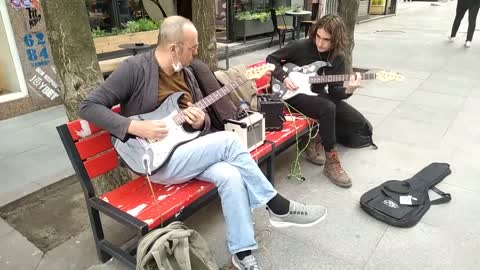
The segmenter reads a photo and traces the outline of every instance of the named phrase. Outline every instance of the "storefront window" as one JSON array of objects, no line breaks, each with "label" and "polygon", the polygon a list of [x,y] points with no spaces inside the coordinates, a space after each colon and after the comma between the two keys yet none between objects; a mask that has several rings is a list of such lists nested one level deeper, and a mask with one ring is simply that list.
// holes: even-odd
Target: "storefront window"
[{"label": "storefront window", "polygon": [[27,90],[24,77],[23,72],[15,43],[12,29],[8,13],[4,4],[0,4],[0,40],[3,40],[0,43],[0,66],[0,102],[3,102],[27,96]]},{"label": "storefront window", "polygon": [[242,11],[253,11],[268,10],[270,7],[269,0],[235,0],[233,5],[234,9],[235,12]]},{"label": "storefront window", "polygon": [[129,21],[134,21],[142,18],[143,14],[141,3],[141,1],[129,0],[118,0],[119,6],[120,24],[124,25]]},{"label": "storefront window", "polygon": [[89,20],[91,28],[98,28],[104,30],[110,31],[115,26],[113,18],[113,6],[111,0],[87,0],[85,1],[89,15]]},{"label": "storefront window", "polygon": [[105,31],[109,32],[124,28],[126,27],[129,21],[136,21],[143,18],[149,18],[143,7],[142,1],[138,0],[86,0],[86,4],[89,15],[90,26],[92,29]]},{"label": "storefront window", "polygon": [[227,29],[227,0],[215,0],[215,18],[216,36],[217,40],[218,40],[222,41],[226,39]]},{"label": "storefront window", "polygon": [[[230,9],[232,12],[231,19],[231,25],[228,26],[229,36],[230,41],[236,41],[242,38],[244,43],[248,38],[256,38],[260,36],[271,36],[273,33],[273,24],[271,20],[271,16],[270,9],[275,8],[278,17],[283,15],[285,11],[290,10],[293,4],[298,3],[299,7],[304,8],[304,0],[232,0]],[[282,20],[288,21],[288,19],[286,18]],[[285,22],[290,25],[292,23]],[[231,1],[227,1],[228,4]],[[229,8],[227,3],[227,9]]]}]

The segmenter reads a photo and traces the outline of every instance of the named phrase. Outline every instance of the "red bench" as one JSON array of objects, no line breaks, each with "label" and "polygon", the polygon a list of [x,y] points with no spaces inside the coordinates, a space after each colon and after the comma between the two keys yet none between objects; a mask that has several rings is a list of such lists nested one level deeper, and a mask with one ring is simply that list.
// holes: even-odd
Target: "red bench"
[{"label": "red bench", "polygon": [[[153,197],[146,178],[142,176],[133,179],[127,183],[105,194],[96,194],[91,181],[96,177],[104,174],[118,167],[118,156],[111,143],[109,133],[84,120],[75,120],[66,124],[56,127],[74,169],[79,178],[84,192],[91,225],[99,259],[105,262],[113,256],[135,269],[136,260],[132,254],[135,250],[137,242],[133,247],[122,248],[115,246],[104,237],[103,228],[100,216],[100,211],[120,223],[135,230],[139,238],[154,228],[165,225],[175,220],[183,220],[200,207],[212,199],[217,194],[215,186],[210,183],[198,180],[192,180],[183,184],[166,186],[158,184],[152,184],[156,200]],[[266,143],[251,152],[252,157],[259,163],[265,162],[267,166],[266,176],[273,182],[274,156],[294,143],[297,136],[301,136],[307,133],[309,120],[298,120],[294,122],[284,122],[284,130],[266,133]],[[265,88],[270,79],[257,80],[257,86]],[[118,112],[118,108],[113,109]]]},{"label": "red bench", "polygon": [[[104,262],[112,256],[118,257],[122,261],[132,267],[135,267],[135,258],[123,249],[112,245],[109,241],[104,238],[103,229],[99,214],[100,211],[121,223],[136,230],[138,236],[142,236],[155,227],[167,224],[175,220],[183,220],[199,207],[204,204],[216,195],[216,189],[213,184],[198,180],[193,180],[183,184],[166,186],[158,184],[152,184],[154,193],[158,201],[158,205],[153,197],[146,178],[142,176],[138,177],[111,191],[100,195],[96,195],[91,181],[96,177],[104,174],[118,167],[118,156],[111,143],[109,133],[84,120],[76,120],[57,127],[58,132],[75,171],[80,180],[85,196],[89,215],[99,258]],[[251,152],[252,157],[260,162],[267,161],[267,169],[271,174],[273,161],[270,156],[273,152],[273,145],[266,143]]]}]

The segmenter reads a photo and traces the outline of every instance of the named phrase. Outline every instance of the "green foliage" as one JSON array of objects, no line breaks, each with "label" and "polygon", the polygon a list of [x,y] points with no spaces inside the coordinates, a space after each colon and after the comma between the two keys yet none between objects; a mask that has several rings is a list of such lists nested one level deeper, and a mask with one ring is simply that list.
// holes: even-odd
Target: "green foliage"
[{"label": "green foliage", "polygon": [[371,5],[377,5],[381,6],[385,5],[385,0],[371,0]]},{"label": "green foliage", "polygon": [[284,14],[288,11],[292,11],[292,7],[282,6],[278,7],[276,10],[276,14],[279,15],[286,15]]},{"label": "green foliage", "polygon": [[92,37],[95,38],[100,37],[107,36],[107,35],[106,31],[101,29],[98,27],[91,29]]},{"label": "green foliage", "polygon": [[143,18],[136,21],[128,21],[125,28],[112,28],[111,32],[109,32],[102,30],[98,27],[91,29],[91,31],[93,38],[99,37],[119,35],[123,34],[154,30],[158,30],[161,22],[158,22],[147,18]]},{"label": "green foliage", "polygon": [[[252,12],[248,11],[240,12],[236,13],[235,18],[238,20],[259,20],[262,22],[270,18],[270,12],[269,10],[266,10],[262,11]],[[290,7],[281,6],[276,9],[276,14],[279,15],[284,15],[286,11],[290,11],[293,9]]]},{"label": "green foliage", "polygon": [[146,31],[155,30],[159,29],[159,23],[150,19],[143,18],[136,21],[128,21],[127,24],[126,28],[124,30],[125,33],[132,33]]},{"label": "green foliage", "polygon": [[246,11],[242,12],[238,12],[235,16],[236,19],[241,20],[259,20],[262,22],[263,22],[269,18],[270,14],[266,12],[253,12]]}]

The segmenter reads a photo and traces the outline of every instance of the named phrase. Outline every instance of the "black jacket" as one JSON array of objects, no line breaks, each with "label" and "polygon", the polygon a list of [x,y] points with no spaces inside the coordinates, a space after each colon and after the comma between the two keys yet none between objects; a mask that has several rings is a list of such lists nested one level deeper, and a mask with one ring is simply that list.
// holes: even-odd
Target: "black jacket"
[{"label": "black jacket", "polygon": [[[134,115],[150,112],[156,109],[161,104],[158,104],[158,95],[159,65],[154,55],[154,50],[131,57],[122,62],[118,68],[109,76],[105,82],[101,84],[93,91],[89,95],[80,105],[80,117],[95,124],[99,127],[107,130],[113,135],[121,140],[127,139],[127,131],[131,121],[128,117]],[[203,97],[195,77],[189,69],[184,68],[185,80],[192,94],[193,101],[197,102]],[[205,125],[202,134],[208,133],[210,128],[210,117],[205,113]],[[111,108],[119,103],[121,107],[120,115],[110,110]]]},{"label": "black jacket", "polygon": [[[302,66],[310,64],[316,61],[321,61],[330,62],[331,66],[323,69],[319,69],[318,74],[322,75],[324,71],[326,75],[337,75],[345,73],[345,67],[344,58],[339,55],[332,59],[328,59],[331,53],[329,52],[319,53],[315,44],[309,38],[290,43],[286,46],[267,56],[266,61],[275,65],[276,67],[272,74],[274,76],[282,82],[288,75],[282,68],[283,64],[288,63],[292,63],[298,66]],[[345,93],[345,87],[343,87],[343,82],[336,82],[334,83],[328,83],[328,93],[332,98],[340,100],[350,97],[351,95]],[[318,93],[327,91],[325,89],[327,84],[316,84],[312,86],[312,91]]]}]

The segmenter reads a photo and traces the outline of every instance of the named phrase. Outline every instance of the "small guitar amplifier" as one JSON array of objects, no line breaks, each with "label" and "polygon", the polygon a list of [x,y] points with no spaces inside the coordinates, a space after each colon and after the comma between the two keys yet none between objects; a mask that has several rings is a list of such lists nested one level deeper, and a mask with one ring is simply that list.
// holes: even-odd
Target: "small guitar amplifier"
[{"label": "small guitar amplifier", "polygon": [[270,131],[274,131],[282,130],[285,119],[283,115],[284,104],[282,100],[276,95],[270,94],[262,94],[257,96],[257,104],[258,110],[264,114],[265,118],[265,130]]},{"label": "small guitar amplifier", "polygon": [[257,112],[251,111],[247,111],[248,115],[236,120],[230,119],[225,120],[226,123],[224,125],[226,131],[230,131],[234,132],[239,136],[240,140],[246,147],[250,151],[263,144],[265,139],[265,120],[263,114]]}]

